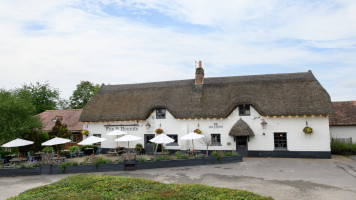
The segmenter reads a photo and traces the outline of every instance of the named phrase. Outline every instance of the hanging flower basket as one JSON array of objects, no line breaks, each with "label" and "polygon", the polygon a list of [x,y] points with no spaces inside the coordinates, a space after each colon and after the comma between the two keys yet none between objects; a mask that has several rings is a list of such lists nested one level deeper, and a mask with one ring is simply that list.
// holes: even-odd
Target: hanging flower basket
[{"label": "hanging flower basket", "polygon": [[163,130],[159,128],[160,129],[156,129],[155,132],[155,133],[159,134],[163,133]]},{"label": "hanging flower basket", "polygon": [[195,129],[194,132],[194,133],[201,134],[203,132],[199,129]]},{"label": "hanging flower basket", "polygon": [[303,130],[304,133],[309,134],[313,134],[313,129],[310,127],[306,126]]},{"label": "hanging flower basket", "polygon": [[84,135],[88,135],[89,133],[89,131],[88,130],[85,130],[81,131],[81,134]]}]

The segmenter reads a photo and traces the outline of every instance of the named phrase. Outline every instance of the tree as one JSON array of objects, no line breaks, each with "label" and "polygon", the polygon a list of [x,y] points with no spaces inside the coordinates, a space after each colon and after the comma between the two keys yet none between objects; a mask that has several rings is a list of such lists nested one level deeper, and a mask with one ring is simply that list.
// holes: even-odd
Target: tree
[{"label": "tree", "polygon": [[71,135],[72,134],[68,129],[67,125],[61,123],[61,119],[58,117],[56,121],[55,125],[52,129],[50,133],[50,138],[58,137],[65,138],[69,138]]},{"label": "tree", "polygon": [[15,94],[11,92],[0,89],[0,143],[4,143],[17,138],[24,138],[22,139],[30,138],[32,134],[36,134],[38,132],[42,130],[42,124],[38,116],[35,116],[35,108],[30,102],[26,100],[21,98]]},{"label": "tree", "polygon": [[29,85],[24,84],[22,88],[15,89],[15,93],[21,98],[26,99],[35,106],[35,114],[38,114],[46,110],[53,110],[57,108],[57,103],[60,99],[59,95],[60,93],[58,89],[56,88],[52,88],[49,84],[48,82],[42,84],[38,82],[35,84],[30,83]]},{"label": "tree", "polygon": [[100,86],[99,84],[94,84],[88,81],[82,81],[75,87],[77,87],[70,98],[70,104],[71,108],[76,109],[80,109],[84,107],[90,99],[91,98],[95,95],[95,93],[99,90]]},{"label": "tree", "polygon": [[206,148],[206,156],[208,156],[208,149],[210,145],[211,147],[212,142],[211,137],[206,136],[200,139],[200,143],[206,146],[207,150]]}]

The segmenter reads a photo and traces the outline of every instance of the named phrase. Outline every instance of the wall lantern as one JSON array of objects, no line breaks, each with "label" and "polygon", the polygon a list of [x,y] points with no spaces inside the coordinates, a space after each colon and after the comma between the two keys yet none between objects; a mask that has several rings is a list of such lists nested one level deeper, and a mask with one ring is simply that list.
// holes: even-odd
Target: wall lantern
[{"label": "wall lantern", "polygon": [[151,124],[147,122],[145,125],[146,129],[149,129],[151,125],[149,125]]},{"label": "wall lantern", "polygon": [[261,125],[263,129],[266,129],[267,123],[267,121],[266,123],[264,119],[262,119]]}]

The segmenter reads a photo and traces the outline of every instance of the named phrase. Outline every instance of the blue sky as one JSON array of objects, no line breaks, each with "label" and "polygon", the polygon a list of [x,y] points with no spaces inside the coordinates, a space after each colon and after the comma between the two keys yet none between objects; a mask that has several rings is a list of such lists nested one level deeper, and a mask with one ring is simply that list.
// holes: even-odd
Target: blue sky
[{"label": "blue sky", "polygon": [[175,1],[153,0],[105,0],[101,1],[61,0],[41,1],[30,0],[26,1],[0,1],[0,67],[2,71],[0,75],[0,87],[7,89],[19,87],[24,83],[49,81],[52,86],[60,89],[62,97],[68,98],[81,80],[88,80],[95,83],[118,84],[172,80],[189,79],[194,77],[195,61],[202,60],[206,77],[250,75],[259,74],[305,72],[311,70],[330,95],[333,101],[356,100],[356,38],[356,1],[352,0],[295,1],[291,0],[226,0],[222,1],[204,0],[183,0]]}]

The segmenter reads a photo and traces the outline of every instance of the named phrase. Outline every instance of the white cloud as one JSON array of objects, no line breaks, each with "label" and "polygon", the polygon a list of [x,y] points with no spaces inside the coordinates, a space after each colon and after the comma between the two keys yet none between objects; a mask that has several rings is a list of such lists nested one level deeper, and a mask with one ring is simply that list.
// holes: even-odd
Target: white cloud
[{"label": "white cloud", "polygon": [[[342,95],[350,92],[351,84],[339,84],[344,80],[354,78],[347,72],[334,77],[326,77],[321,69],[324,63],[337,63],[337,67],[351,72],[356,61],[355,55],[356,34],[355,19],[356,7],[354,1],[304,1],[300,2],[292,1],[162,1],[155,0],[134,1],[53,1],[4,1],[0,5],[0,68],[2,72],[0,76],[0,87],[13,88],[25,83],[49,80],[52,85],[63,90],[63,96],[68,98],[80,80],[87,80],[97,83],[115,84],[194,78],[194,60],[203,60],[206,67],[206,76],[220,76],[241,75],[229,73],[249,70],[249,74],[305,71],[309,69],[316,71],[321,82],[333,80],[336,86],[323,84],[330,93],[350,99],[355,99],[356,95]],[[108,6],[116,5],[133,12],[138,12],[140,17],[145,17],[145,13],[155,10],[177,21],[209,27],[207,31],[186,31],[185,27],[175,25],[165,26],[142,22],[128,15],[113,16],[103,10],[103,5]],[[260,69],[263,65],[277,66],[273,69]],[[329,48],[330,50],[317,51],[312,48]]]}]

